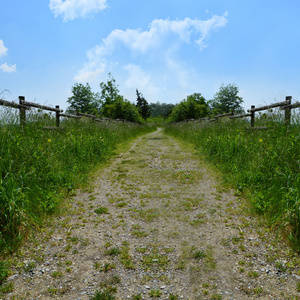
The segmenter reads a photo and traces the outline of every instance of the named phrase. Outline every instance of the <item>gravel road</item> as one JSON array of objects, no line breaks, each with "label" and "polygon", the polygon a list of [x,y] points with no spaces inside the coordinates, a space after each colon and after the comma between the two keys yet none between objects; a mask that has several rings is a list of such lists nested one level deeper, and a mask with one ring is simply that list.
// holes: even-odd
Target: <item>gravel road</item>
[{"label": "gravel road", "polygon": [[93,299],[97,291],[107,291],[117,299],[300,299],[299,257],[290,250],[283,241],[261,224],[258,219],[246,213],[245,205],[236,192],[223,188],[216,172],[202,160],[193,148],[167,136],[160,130],[138,138],[112,158],[93,177],[89,186],[78,191],[66,201],[62,215],[51,219],[48,225],[21,249],[13,258],[14,266],[13,273],[8,282],[13,284],[14,290],[4,295],[4,299]]}]

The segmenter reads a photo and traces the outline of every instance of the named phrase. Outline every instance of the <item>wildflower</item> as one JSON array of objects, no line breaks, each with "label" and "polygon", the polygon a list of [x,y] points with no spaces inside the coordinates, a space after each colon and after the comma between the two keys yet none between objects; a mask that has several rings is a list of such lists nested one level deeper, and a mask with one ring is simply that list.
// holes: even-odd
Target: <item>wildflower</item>
[{"label": "wildflower", "polygon": [[263,139],[259,139],[260,144],[262,141],[263,143]]},{"label": "wildflower", "polygon": [[51,142],[51,139],[48,139],[48,142]]}]

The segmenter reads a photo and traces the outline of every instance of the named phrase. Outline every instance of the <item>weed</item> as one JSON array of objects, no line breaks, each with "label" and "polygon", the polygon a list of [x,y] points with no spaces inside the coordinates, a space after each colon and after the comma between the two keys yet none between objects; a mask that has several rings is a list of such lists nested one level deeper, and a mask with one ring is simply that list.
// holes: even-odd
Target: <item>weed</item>
[{"label": "weed", "polygon": [[54,279],[55,278],[62,277],[63,275],[61,271],[53,271],[51,275]]},{"label": "weed", "polygon": [[168,299],[171,300],[178,300],[179,298],[179,296],[178,295],[170,294],[169,295]]},{"label": "weed", "polygon": [[67,243],[65,250],[66,251],[68,252],[72,247],[72,245],[68,244]]},{"label": "weed", "polygon": [[174,251],[176,249],[174,248],[167,248],[167,247],[163,249],[165,252],[166,253],[170,253]]},{"label": "weed", "polygon": [[137,237],[147,237],[148,235],[148,233],[144,231],[134,230],[130,233],[133,233],[131,234]]},{"label": "weed", "polygon": [[147,255],[143,256],[142,263],[146,268],[152,267],[155,266],[161,266],[161,267],[165,266],[169,263],[168,260],[167,256],[158,254],[149,254],[151,255]]},{"label": "weed", "polygon": [[218,294],[213,294],[211,297],[211,299],[217,300],[221,300],[222,299],[222,295]]},{"label": "weed", "polygon": [[207,220],[205,219],[195,219],[197,220],[193,220],[189,222],[190,225],[194,227],[198,227],[203,224],[207,222]]},{"label": "weed", "polygon": [[150,290],[149,295],[151,296],[149,297],[155,298],[159,298],[161,296],[162,292],[159,290]]},{"label": "weed", "polygon": [[111,263],[104,263],[103,270],[105,272],[107,272],[111,270],[116,268],[115,264]]},{"label": "weed", "polygon": [[50,286],[47,290],[48,293],[52,296],[56,294],[58,290],[56,290],[58,289],[52,286]]},{"label": "weed", "polygon": [[111,285],[119,284],[121,281],[120,277],[118,275],[114,275],[108,280],[108,284]]},{"label": "weed", "polygon": [[14,288],[14,286],[13,282],[10,282],[1,286],[0,287],[0,297],[2,293],[3,294],[4,294],[12,292]]},{"label": "weed", "polygon": [[204,259],[204,263],[207,268],[214,269],[216,268],[216,262],[214,258],[213,257],[213,253],[212,249],[207,249],[205,258]]},{"label": "weed", "polygon": [[138,224],[134,224],[132,227],[132,229],[137,230],[141,229],[141,225]]},{"label": "weed", "polygon": [[279,260],[275,265],[277,269],[278,269],[282,272],[286,272],[288,268],[281,262]]},{"label": "weed", "polygon": [[9,268],[8,264],[2,261],[0,261],[0,285],[5,281],[9,274]]},{"label": "weed", "polygon": [[259,286],[257,286],[257,287],[253,289],[253,293],[257,295],[259,295],[263,293],[263,288]]},{"label": "weed", "polygon": [[79,240],[79,238],[75,236],[71,237],[67,237],[67,240],[73,243],[73,244],[77,244]]},{"label": "weed", "polygon": [[120,261],[124,266],[127,269],[135,269],[135,268],[132,257],[131,256],[129,253],[129,248],[127,246],[123,246],[120,255]]},{"label": "weed", "polygon": [[236,237],[232,237],[232,242],[235,244],[239,243],[239,242],[244,240],[244,238],[235,236]]},{"label": "weed", "polygon": [[94,296],[89,299],[91,300],[114,300],[115,298],[115,297],[111,291],[107,290],[102,290],[104,291],[97,291],[95,295]]},{"label": "weed", "polygon": [[105,254],[112,256],[116,256],[120,254],[121,252],[119,248],[115,247],[113,248],[112,248],[108,250],[105,251]]},{"label": "weed", "polygon": [[176,270],[181,270],[185,269],[185,262],[183,260],[179,260],[175,267]]},{"label": "weed", "polygon": [[207,256],[206,255],[202,250],[201,252],[200,250],[193,253],[193,258],[198,259],[202,259]]},{"label": "weed", "polygon": [[33,268],[34,270],[35,264],[32,260],[31,262],[28,262],[23,268],[24,271],[27,272],[31,271]]},{"label": "weed", "polygon": [[84,238],[81,242],[81,246],[85,247],[86,246],[90,244],[89,240],[87,237],[85,240]]},{"label": "weed", "polygon": [[178,233],[180,232],[175,231],[171,231],[169,232],[165,235],[169,238],[178,238],[180,234]]},{"label": "weed", "polygon": [[135,251],[142,253],[143,253],[147,252],[147,248],[140,247],[135,249],[137,250]]},{"label": "weed", "polygon": [[150,209],[140,210],[139,212],[139,216],[145,220],[146,222],[150,222],[159,217],[160,213],[159,213],[158,209],[152,208]]},{"label": "weed", "polygon": [[120,202],[116,204],[117,209],[118,208],[121,208],[127,206],[127,204],[124,200],[123,202]]},{"label": "weed", "polygon": [[257,278],[259,275],[256,271],[249,271],[248,274],[249,277]]},{"label": "weed", "polygon": [[131,299],[134,300],[142,300],[142,295],[140,294],[136,295],[133,295]]},{"label": "weed", "polygon": [[107,207],[103,207],[101,206],[99,207],[93,211],[97,214],[108,214],[109,212],[108,213],[108,208]]}]

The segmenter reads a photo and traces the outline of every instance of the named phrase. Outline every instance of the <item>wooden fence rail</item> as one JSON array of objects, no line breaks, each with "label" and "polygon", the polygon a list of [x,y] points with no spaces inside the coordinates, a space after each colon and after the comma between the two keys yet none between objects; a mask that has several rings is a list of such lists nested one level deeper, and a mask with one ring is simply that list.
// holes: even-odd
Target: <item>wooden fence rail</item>
[{"label": "wooden fence rail", "polygon": [[[300,102],[297,102],[293,104],[291,104],[292,98],[291,96],[286,96],[286,100],[284,101],[272,104],[259,107],[255,107],[253,104],[251,107],[252,108],[248,110],[247,109],[248,113],[239,115],[233,115],[228,117],[233,120],[237,118],[251,117],[251,127],[254,128],[255,122],[255,112],[266,110],[279,107],[280,109],[285,111],[285,125],[290,125],[291,123],[291,111],[292,109],[300,107]],[[266,129],[265,127],[263,128],[260,127],[256,129]]]},{"label": "wooden fence rail", "polygon": [[291,123],[291,110],[300,107],[300,103],[299,101],[294,103],[295,104],[291,104],[292,98],[291,96],[286,96],[286,100],[284,101],[268,105],[257,107],[256,108],[253,104],[251,107],[252,108],[248,110],[247,109],[248,113],[238,115],[234,115],[234,112],[217,115],[211,118],[212,117],[208,117],[197,119],[192,119],[181,121],[184,122],[202,122],[206,121],[207,122],[211,122],[218,121],[218,119],[225,117],[229,117],[229,119],[234,120],[238,118],[242,118],[249,117],[251,118],[251,128],[254,129],[258,129],[256,130],[265,129],[269,129],[265,127],[256,127],[254,128],[255,122],[255,112],[266,110],[279,107],[280,109],[285,111],[285,125],[290,125]]},{"label": "wooden fence rail", "polygon": [[[68,114],[63,113],[63,110],[57,105],[54,107],[43,105],[36,103],[25,101],[25,97],[23,96],[19,96],[18,99],[19,99],[19,103],[10,102],[5,100],[0,99],[0,105],[10,107],[17,109],[19,109],[20,122],[21,126],[26,124],[26,110],[30,110],[32,108],[30,107],[37,108],[43,110],[55,112],[56,116],[56,127],[57,129],[60,125],[60,117],[69,118],[81,119],[82,117],[86,117],[90,118],[94,121],[100,122],[107,121],[112,121],[116,122],[118,121],[125,122],[125,120],[114,120],[109,118],[101,117],[99,118],[95,115],[76,112],[76,115]],[[47,129],[56,129],[54,128],[44,128]]]}]

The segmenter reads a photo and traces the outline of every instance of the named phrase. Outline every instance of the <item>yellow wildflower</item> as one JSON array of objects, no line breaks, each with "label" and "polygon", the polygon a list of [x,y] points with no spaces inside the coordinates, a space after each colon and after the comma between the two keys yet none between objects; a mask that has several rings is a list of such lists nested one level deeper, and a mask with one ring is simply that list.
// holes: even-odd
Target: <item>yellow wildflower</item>
[{"label": "yellow wildflower", "polygon": [[51,139],[48,139],[48,142],[51,142]]},{"label": "yellow wildflower", "polygon": [[263,142],[263,139],[259,139],[259,142]]}]

